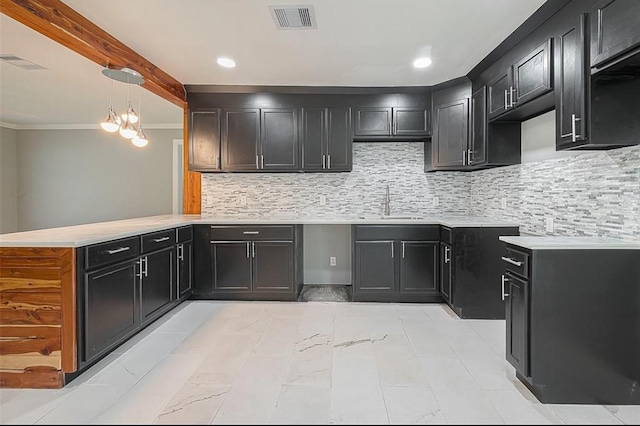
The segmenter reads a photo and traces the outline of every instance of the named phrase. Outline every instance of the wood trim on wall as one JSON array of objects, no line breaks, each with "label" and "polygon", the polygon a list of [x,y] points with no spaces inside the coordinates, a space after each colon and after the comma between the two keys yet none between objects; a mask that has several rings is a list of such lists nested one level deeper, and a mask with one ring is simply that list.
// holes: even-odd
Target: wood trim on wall
[{"label": "wood trim on wall", "polygon": [[183,202],[183,214],[201,214],[201,174],[198,172],[192,172],[188,170],[189,158],[189,133],[188,135],[189,123],[188,106],[185,102],[183,109],[184,109],[184,123],[183,127],[184,131],[183,142],[183,165],[184,169]]},{"label": "wood trim on wall", "polygon": [[140,73],[145,79],[143,87],[163,98],[183,108],[186,98],[186,93],[182,84],[168,74],[61,1],[57,0],[1,0],[0,5],[0,12],[27,26],[98,64],[105,67],[118,68],[128,67]]}]

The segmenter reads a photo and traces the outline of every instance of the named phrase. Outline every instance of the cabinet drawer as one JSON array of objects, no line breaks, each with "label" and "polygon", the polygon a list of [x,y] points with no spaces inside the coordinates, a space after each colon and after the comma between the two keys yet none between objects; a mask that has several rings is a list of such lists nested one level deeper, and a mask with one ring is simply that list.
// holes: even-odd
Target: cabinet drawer
[{"label": "cabinet drawer", "polygon": [[440,239],[442,242],[450,245],[453,244],[453,240],[452,229],[444,226],[441,226],[440,231]]},{"label": "cabinet drawer", "polygon": [[193,238],[193,233],[192,226],[187,226],[183,227],[177,228],[176,232],[177,236],[177,242],[180,243],[192,240]]},{"label": "cabinet drawer", "polygon": [[161,231],[148,234],[142,236],[142,252],[147,253],[174,245],[176,242],[176,234],[175,229],[170,229]]},{"label": "cabinet drawer", "polygon": [[136,236],[123,239],[111,241],[90,246],[86,249],[86,269],[91,269],[101,265],[109,264],[137,256],[141,253],[140,237]]},{"label": "cabinet drawer", "polygon": [[211,226],[211,241],[224,241],[247,240],[293,240],[294,231],[292,226]]},{"label": "cabinet drawer", "polygon": [[506,266],[507,270],[526,278],[528,277],[529,267],[529,255],[522,251],[517,250],[512,247],[506,247],[506,255],[502,257],[502,259]]},{"label": "cabinet drawer", "polygon": [[440,241],[440,225],[361,225],[356,227],[355,234],[355,240],[390,240],[399,239],[407,241]]}]

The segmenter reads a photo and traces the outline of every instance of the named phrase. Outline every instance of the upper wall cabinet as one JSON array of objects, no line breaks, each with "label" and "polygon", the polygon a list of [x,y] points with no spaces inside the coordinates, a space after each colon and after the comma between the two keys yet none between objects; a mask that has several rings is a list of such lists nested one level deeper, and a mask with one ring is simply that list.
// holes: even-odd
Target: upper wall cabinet
[{"label": "upper wall cabinet", "polygon": [[581,15],[575,22],[558,35],[555,42],[555,92],[556,138],[556,149],[561,150],[570,148],[583,144],[587,137],[587,67],[585,57],[585,27],[586,23],[585,16]]},{"label": "upper wall cabinet", "polygon": [[307,171],[350,171],[352,167],[352,147],[351,108],[317,108],[306,108],[302,109],[301,130],[302,154],[302,170]]},{"label": "upper wall cabinet", "polygon": [[192,111],[190,115],[189,167],[189,170],[208,171],[220,171],[220,109],[206,110]]},{"label": "upper wall cabinet", "polygon": [[422,137],[431,135],[430,111],[426,108],[420,107],[382,107],[378,108],[366,107],[355,108],[355,130],[354,134],[356,138],[365,139],[370,136],[381,137]]},{"label": "upper wall cabinet", "polygon": [[615,62],[616,58],[640,46],[640,0],[603,0],[596,4],[591,10],[591,67],[599,68],[604,67],[610,62]]},{"label": "upper wall cabinet", "polygon": [[259,170],[276,170],[280,171],[291,170],[297,170],[299,161],[298,140],[298,117],[296,109],[261,109],[261,126],[259,150],[259,157],[260,159]]},{"label": "upper wall cabinet", "polygon": [[[550,39],[532,51],[515,64],[509,67],[488,84],[488,103],[489,119],[493,120],[553,90],[552,73],[552,43]],[[517,116],[509,114],[511,118],[522,119],[526,117],[521,114]]]},{"label": "upper wall cabinet", "polygon": [[243,171],[258,170],[260,167],[260,160],[258,147],[260,140],[260,109],[228,109],[222,110],[222,170]]}]

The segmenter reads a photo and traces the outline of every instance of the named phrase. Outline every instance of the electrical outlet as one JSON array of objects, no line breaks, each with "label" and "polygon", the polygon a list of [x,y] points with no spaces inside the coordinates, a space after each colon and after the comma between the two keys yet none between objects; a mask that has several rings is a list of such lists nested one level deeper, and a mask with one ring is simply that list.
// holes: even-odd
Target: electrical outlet
[{"label": "electrical outlet", "polygon": [[432,203],[434,207],[437,207],[439,204],[439,200],[437,196],[434,196],[433,199]]},{"label": "electrical outlet", "polygon": [[246,206],[247,204],[247,196],[245,195],[240,195],[239,200],[239,204],[243,206]]},{"label": "electrical outlet", "polygon": [[507,208],[507,199],[504,197],[502,197],[501,200],[501,208],[504,210],[508,209]]},{"label": "electrical outlet", "polygon": [[321,206],[325,206],[326,204],[326,196],[322,195],[321,194],[319,201],[319,202]]},{"label": "electrical outlet", "polygon": [[330,258],[330,266],[335,267],[337,265],[337,261],[336,257],[332,256]]},{"label": "electrical outlet", "polygon": [[205,205],[209,207],[212,207],[213,205],[213,199],[212,195],[206,195],[205,198]]},{"label": "electrical outlet", "polygon": [[546,217],[545,220],[545,224],[546,232],[551,233],[554,231],[554,224],[553,217]]}]

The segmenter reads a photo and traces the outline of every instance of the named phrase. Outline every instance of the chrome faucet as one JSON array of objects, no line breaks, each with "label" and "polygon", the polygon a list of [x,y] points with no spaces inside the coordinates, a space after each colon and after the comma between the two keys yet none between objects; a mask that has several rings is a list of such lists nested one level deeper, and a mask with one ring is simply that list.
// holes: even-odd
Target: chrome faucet
[{"label": "chrome faucet", "polygon": [[389,216],[390,214],[390,198],[389,185],[386,185],[386,190],[384,204],[384,214],[385,216]]}]

